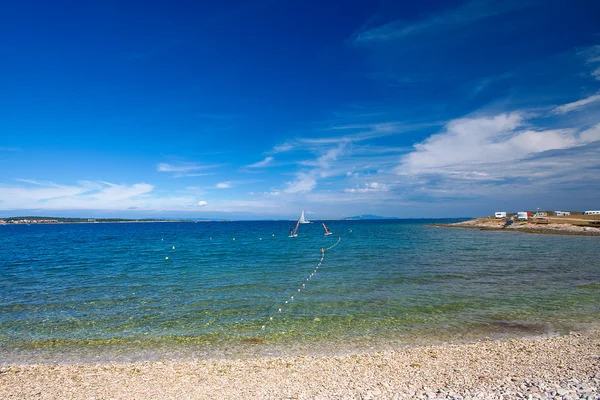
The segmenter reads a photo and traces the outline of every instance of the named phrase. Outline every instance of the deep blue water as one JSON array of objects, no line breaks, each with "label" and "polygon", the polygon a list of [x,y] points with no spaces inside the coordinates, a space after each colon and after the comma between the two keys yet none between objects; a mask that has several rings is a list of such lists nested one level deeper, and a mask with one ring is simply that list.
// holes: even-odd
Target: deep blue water
[{"label": "deep blue water", "polygon": [[[422,220],[331,221],[327,223],[334,234],[325,238],[320,222],[300,226],[298,238],[287,238],[292,222],[115,223],[0,226],[0,362],[75,361],[83,360],[181,358],[188,356],[237,356],[251,354],[280,354],[287,351],[328,352],[492,336],[553,334],[592,327],[600,318],[600,237],[544,235],[431,227]],[[330,247],[320,264],[320,249]]]}]

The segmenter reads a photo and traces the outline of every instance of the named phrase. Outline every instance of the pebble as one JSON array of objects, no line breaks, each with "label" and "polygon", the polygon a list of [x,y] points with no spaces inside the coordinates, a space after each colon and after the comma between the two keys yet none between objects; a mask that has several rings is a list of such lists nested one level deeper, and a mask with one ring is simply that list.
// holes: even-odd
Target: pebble
[{"label": "pebble", "polygon": [[[17,366],[0,368],[0,398],[71,398],[75,399],[98,398],[133,398],[164,399],[187,398],[181,395],[184,390],[195,391],[191,399],[227,398],[336,399],[450,399],[454,400],[521,399],[559,399],[564,400],[577,399],[600,400],[600,375],[599,366],[600,332],[584,340],[576,336],[538,340],[515,340],[436,347],[437,358],[432,358],[430,349],[420,348],[362,355],[323,357],[301,356],[291,360],[287,358],[201,361],[188,363],[169,363],[125,364],[116,368],[107,366]],[[535,347],[535,353],[531,355],[523,354],[521,347],[525,345]],[[240,384],[223,386],[229,377]],[[150,379],[154,387],[154,392],[146,391]],[[135,368],[146,372],[131,374],[130,369]],[[127,378],[127,386],[118,382]],[[99,376],[104,384],[98,386]],[[43,387],[44,395],[38,390]]]}]

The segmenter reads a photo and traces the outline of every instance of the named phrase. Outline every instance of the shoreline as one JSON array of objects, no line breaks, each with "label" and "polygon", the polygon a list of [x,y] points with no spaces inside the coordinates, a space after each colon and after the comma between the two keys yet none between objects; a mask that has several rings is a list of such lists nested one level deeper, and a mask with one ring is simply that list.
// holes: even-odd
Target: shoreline
[{"label": "shoreline", "polygon": [[493,231],[516,232],[535,234],[551,234],[564,235],[587,236],[600,236],[600,228],[598,227],[576,225],[567,223],[528,222],[530,221],[520,222],[515,222],[508,226],[504,226],[504,219],[497,219],[488,217],[486,218],[477,218],[461,222],[446,224],[426,224],[429,226],[448,228],[457,228],[476,229],[484,231]]},{"label": "shoreline", "polygon": [[582,333],[572,333],[562,336],[490,340],[484,339],[469,343],[447,344],[333,356],[322,355],[233,359],[199,359],[192,361],[174,361],[118,363],[107,362],[95,365],[14,365],[0,368],[0,398],[70,398],[74,399],[101,398],[134,398],[157,399],[181,398],[200,399],[227,398],[306,398],[339,399],[362,398],[404,399],[413,398],[521,398],[525,397],[540,398],[575,395],[596,399],[600,397],[600,330]]}]

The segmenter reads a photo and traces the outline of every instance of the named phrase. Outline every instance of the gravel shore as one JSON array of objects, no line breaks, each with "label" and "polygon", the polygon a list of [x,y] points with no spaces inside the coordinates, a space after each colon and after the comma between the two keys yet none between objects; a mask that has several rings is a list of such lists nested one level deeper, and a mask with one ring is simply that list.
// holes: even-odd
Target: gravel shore
[{"label": "gravel shore", "polygon": [[600,331],[558,337],[487,340],[471,343],[424,347],[364,354],[337,356],[308,356],[230,360],[200,360],[192,362],[165,362],[88,365],[41,365],[0,367],[0,398],[5,399],[278,399],[517,399],[600,399]]}]

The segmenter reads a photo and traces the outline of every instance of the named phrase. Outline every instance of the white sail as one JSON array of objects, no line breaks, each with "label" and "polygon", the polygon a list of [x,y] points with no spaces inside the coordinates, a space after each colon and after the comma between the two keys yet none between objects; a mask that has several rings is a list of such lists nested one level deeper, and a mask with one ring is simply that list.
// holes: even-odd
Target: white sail
[{"label": "white sail", "polygon": [[298,220],[296,225],[295,228],[290,230],[290,234],[289,237],[297,237],[298,235],[297,233],[300,222],[300,220]]},{"label": "white sail", "polygon": [[300,217],[299,222],[299,223],[303,224],[307,224],[311,222],[310,221],[305,219],[304,215],[304,211],[303,209]]}]

